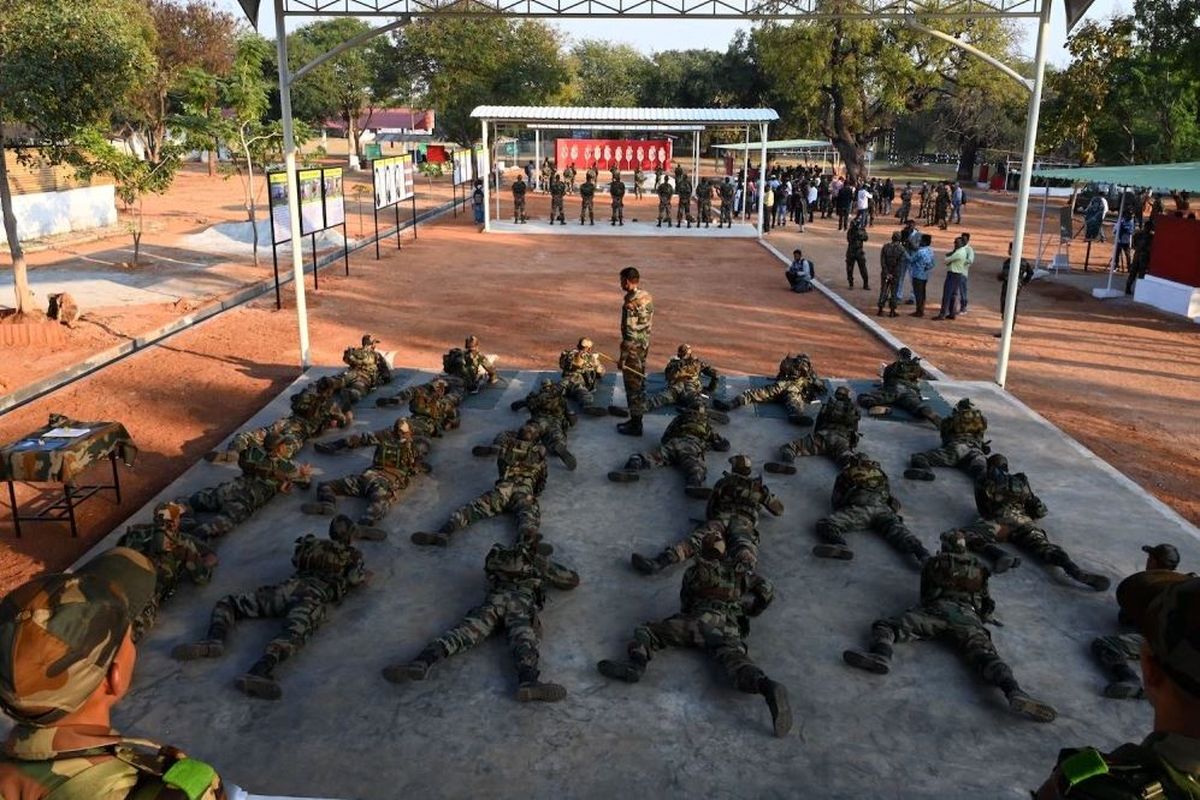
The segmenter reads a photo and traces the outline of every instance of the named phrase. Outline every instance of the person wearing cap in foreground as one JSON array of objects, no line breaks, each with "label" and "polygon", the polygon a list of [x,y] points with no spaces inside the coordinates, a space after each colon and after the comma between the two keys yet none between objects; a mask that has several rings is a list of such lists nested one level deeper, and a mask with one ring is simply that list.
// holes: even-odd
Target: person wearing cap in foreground
[{"label": "person wearing cap in foreground", "polygon": [[264,655],[244,674],[235,680],[235,686],[247,695],[272,700],[280,699],[282,691],[274,675],[276,667],[296,653],[310,638],[325,618],[329,604],[339,604],[349,591],[366,583],[371,574],[364,567],[362,553],[350,543],[356,538],[377,541],[386,538],[386,532],[377,529],[358,527],[348,516],[338,515],[330,523],[328,540],[309,534],[297,539],[292,559],[296,571],[292,577],[282,583],[262,586],[252,592],[228,595],[219,600],[213,610],[207,635],[203,641],[175,646],[171,656],[179,661],[219,657],[224,654],[226,639],[239,620],[258,618],[284,618],[283,632],[267,644]]},{"label": "person wearing cap in foreground", "polygon": [[361,347],[347,347],[343,353],[343,361],[350,367],[338,376],[344,381],[344,390],[352,403],[356,403],[376,388],[391,382],[390,368],[384,356],[375,349],[379,339],[370,334],[364,334],[361,338]]},{"label": "person wearing cap in foreground", "polygon": [[[1127,662],[1139,660],[1144,637],[1135,631],[1098,637],[1092,641],[1091,649],[1094,655],[1111,680],[1103,690],[1104,696],[1113,699],[1140,699],[1145,696],[1138,673]],[[1178,550],[1170,544],[1159,544],[1154,546],[1146,545],[1141,548],[1147,555],[1145,570],[1175,571],[1180,561]],[[1127,626],[1131,623],[1123,609],[1118,617],[1121,624]]]},{"label": "person wearing cap in foreground", "polygon": [[745,638],[749,633],[749,618],[759,616],[774,599],[774,587],[769,581],[725,555],[725,539],[719,531],[709,531],[703,539],[700,555],[685,572],[682,583],[680,612],[660,621],[646,622],[636,627],[632,640],[627,644],[627,660],[602,660],[596,666],[602,675],[629,683],[639,683],[655,651],[671,647],[701,647],[721,665],[740,692],[763,695],[772,718],[774,735],[785,737],[792,727],[792,714],[786,687],[770,678],[750,658]]},{"label": "person wearing cap in foreground", "polygon": [[742,453],[728,459],[733,471],[728,471],[715,483],[706,508],[706,521],[697,526],[690,536],[665,549],[652,559],[635,552],[631,558],[634,568],[645,574],[654,574],[673,564],[689,560],[699,551],[705,535],[713,531],[726,535],[730,557],[754,570],[757,563],[759,536],[758,528],[759,508],[766,508],[773,516],[781,516],[784,510],[782,501],[770,491],[763,481],[761,475],[752,475],[752,460]]},{"label": "person wearing cap in foreground", "polygon": [[845,650],[842,657],[848,665],[881,675],[889,673],[894,643],[935,639],[948,639],[987,683],[1001,689],[1013,711],[1033,721],[1050,722],[1057,718],[1055,709],[1025,693],[1017,683],[1009,666],[1000,657],[984,624],[997,622],[993,616],[995,604],[988,591],[989,569],[967,550],[965,539],[959,531],[943,536],[941,551],[927,560],[921,570],[920,603],[898,616],[876,620],[872,626],[869,648],[865,651]]},{"label": "person wearing cap in foreground", "polygon": [[227,793],[213,767],[188,757],[180,751],[145,740],[127,738],[111,727],[110,713],[130,689],[136,658],[131,622],[152,599],[155,589],[154,568],[143,555],[127,548],[114,548],[96,557],[74,573],[51,573],[37,577],[10,592],[0,603],[0,705],[15,724],[0,754],[0,796],[7,800],[127,800],[224,800]]},{"label": "person wearing cap in foreground", "polygon": [[1140,572],[1124,580],[1116,590],[1121,611],[1145,637],[1140,656],[1145,694],[1154,708],[1154,731],[1139,744],[1127,743],[1106,755],[1093,748],[1061,750],[1054,772],[1034,794],[1036,800],[1078,799],[1083,800],[1170,800],[1200,798],[1200,577],[1169,570],[1156,569]]}]

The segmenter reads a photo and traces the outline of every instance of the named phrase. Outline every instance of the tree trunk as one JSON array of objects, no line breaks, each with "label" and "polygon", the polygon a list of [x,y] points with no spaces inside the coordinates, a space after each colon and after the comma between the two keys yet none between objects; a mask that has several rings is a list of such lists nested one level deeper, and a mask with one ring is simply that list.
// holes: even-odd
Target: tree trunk
[{"label": "tree trunk", "polygon": [[216,174],[216,164],[218,156],[219,144],[219,139],[214,136],[213,139],[213,145],[208,158],[208,176],[213,178]]},{"label": "tree trunk", "polygon": [[254,177],[251,153],[243,131],[242,136],[242,142],[247,164],[247,171],[248,175],[246,186],[247,210],[252,231],[252,243],[253,265],[256,269],[259,265],[259,238],[257,229],[256,208],[254,197]]},{"label": "tree trunk", "polygon": [[357,120],[346,114],[345,119],[347,124],[348,144],[349,149],[348,160],[349,166],[353,169],[358,169],[358,136],[356,128],[356,124]]},{"label": "tree trunk", "polygon": [[26,259],[18,238],[17,223],[13,209],[11,189],[9,185],[4,147],[5,137],[2,121],[0,124],[0,212],[2,212],[4,228],[8,241],[14,275],[15,305],[18,315],[35,312],[35,301],[28,280]]},{"label": "tree trunk", "polygon": [[863,151],[854,141],[834,135],[831,141],[842,160],[847,179],[851,182],[857,182],[865,173],[865,160]]},{"label": "tree trunk", "polygon": [[959,139],[959,162],[956,176],[958,181],[972,183],[975,179],[975,164],[979,146],[978,140],[974,137],[964,136]]}]

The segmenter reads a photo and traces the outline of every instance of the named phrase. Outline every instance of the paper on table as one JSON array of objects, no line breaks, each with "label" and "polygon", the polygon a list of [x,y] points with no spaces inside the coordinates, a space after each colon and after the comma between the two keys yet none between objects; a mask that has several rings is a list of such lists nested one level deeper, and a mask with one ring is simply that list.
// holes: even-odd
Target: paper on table
[{"label": "paper on table", "polygon": [[46,438],[77,438],[86,435],[91,432],[89,428],[55,428],[42,435]]}]

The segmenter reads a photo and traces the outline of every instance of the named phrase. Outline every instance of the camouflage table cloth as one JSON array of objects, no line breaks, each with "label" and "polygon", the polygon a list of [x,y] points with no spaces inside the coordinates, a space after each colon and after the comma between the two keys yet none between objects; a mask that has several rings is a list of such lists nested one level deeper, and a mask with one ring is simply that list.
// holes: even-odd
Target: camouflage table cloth
[{"label": "camouflage table cloth", "polygon": [[[124,425],[114,422],[83,422],[52,414],[47,425],[10,444],[0,447],[0,480],[9,481],[50,482],[69,483],[94,462],[108,458],[114,450],[126,465],[132,465],[138,451]],[[48,437],[45,435],[56,428],[86,429],[87,433],[74,438]]]}]

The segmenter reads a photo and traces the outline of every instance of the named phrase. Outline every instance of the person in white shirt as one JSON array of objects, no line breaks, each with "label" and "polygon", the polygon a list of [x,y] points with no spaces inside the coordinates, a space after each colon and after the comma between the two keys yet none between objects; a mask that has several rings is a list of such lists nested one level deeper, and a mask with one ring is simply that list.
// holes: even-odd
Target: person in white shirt
[{"label": "person in white shirt", "polygon": [[814,265],[810,259],[804,258],[800,249],[794,249],[793,254],[793,259],[785,274],[793,292],[806,293],[812,291],[813,287],[811,282],[814,275]]},{"label": "person in white shirt", "polygon": [[864,183],[858,190],[856,197],[856,210],[859,223],[865,228],[870,223],[869,214],[870,206],[873,196]]}]

